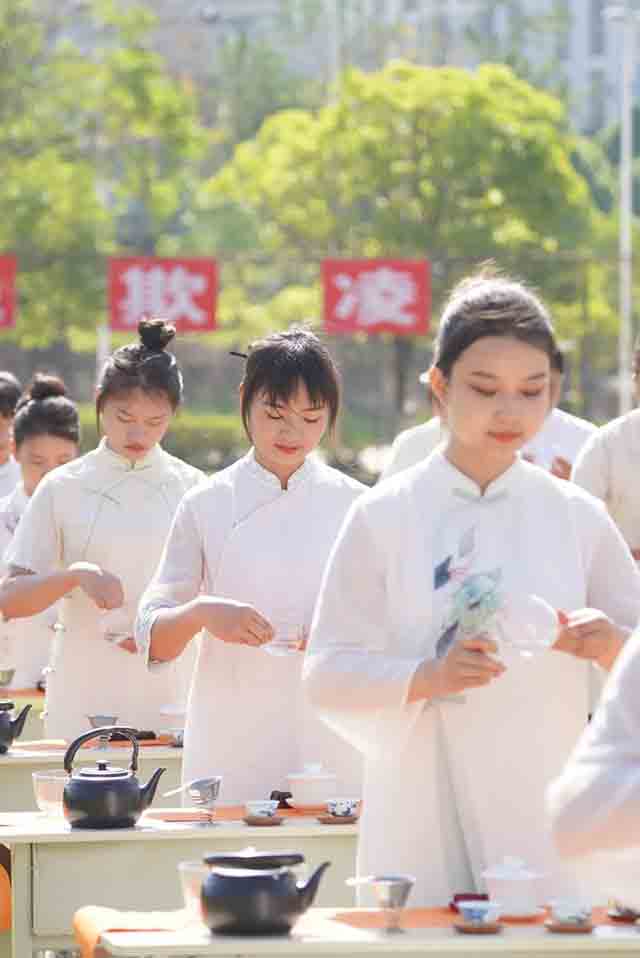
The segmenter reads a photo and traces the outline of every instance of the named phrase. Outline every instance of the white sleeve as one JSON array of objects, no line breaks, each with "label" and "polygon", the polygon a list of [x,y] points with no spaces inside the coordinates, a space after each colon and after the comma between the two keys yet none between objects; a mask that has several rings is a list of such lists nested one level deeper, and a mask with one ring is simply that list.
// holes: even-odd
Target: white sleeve
[{"label": "white sleeve", "polygon": [[386,576],[386,552],[378,547],[367,525],[365,513],[360,501],[355,503],[347,517],[329,560],[315,612],[303,673],[306,693],[323,720],[357,748],[369,755],[376,755],[399,747],[425,703],[406,704],[409,687],[421,659],[402,655],[390,618]]},{"label": "white sleeve", "polygon": [[617,626],[633,631],[640,621],[640,573],[625,541],[615,524],[604,507],[598,506],[599,530],[587,572],[587,599],[589,606],[604,612]]},{"label": "white sleeve", "polygon": [[46,476],[38,486],[22,515],[14,536],[5,553],[4,560],[7,565],[22,568],[40,575],[47,575],[57,571],[63,566],[63,538],[55,508],[52,483]]},{"label": "white sleeve", "polygon": [[[135,627],[135,640],[139,651],[148,661],[152,628],[157,616],[162,609],[175,607],[187,603],[199,594],[204,576],[204,562],[202,534],[189,497],[187,496],[179,504],[158,566],[153,578],[140,599]],[[152,663],[163,667],[167,663]]]},{"label": "white sleeve", "polygon": [[610,459],[603,433],[599,430],[586,441],[577,456],[571,472],[571,480],[595,496],[603,501],[607,501],[611,486]]},{"label": "white sleeve", "polygon": [[555,840],[561,855],[568,858],[590,856],[594,853],[618,850],[640,842],[640,635],[636,633],[627,643],[616,663],[605,686],[598,709],[584,732],[561,775],[548,789],[547,800]]}]

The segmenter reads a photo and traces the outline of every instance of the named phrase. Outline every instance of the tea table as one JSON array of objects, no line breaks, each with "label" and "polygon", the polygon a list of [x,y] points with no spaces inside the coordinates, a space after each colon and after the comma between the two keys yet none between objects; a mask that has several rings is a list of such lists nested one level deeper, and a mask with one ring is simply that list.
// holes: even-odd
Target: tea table
[{"label": "tea table", "polygon": [[143,817],[135,828],[112,830],[71,830],[63,819],[48,818],[38,813],[4,813],[0,813],[0,842],[11,850],[13,917],[10,954],[15,958],[27,958],[41,948],[72,948],[72,917],[79,908],[93,901],[116,909],[176,909],[183,905],[176,864],[182,860],[197,860],[214,851],[236,851],[250,845],[259,850],[294,849],[304,854],[311,869],[325,860],[333,862],[321,885],[317,903],[324,906],[347,907],[353,904],[353,892],[344,881],[354,873],[358,825],[326,826],[311,818],[297,818],[275,828],[248,826],[240,821],[222,821],[212,824],[157,821]]}]

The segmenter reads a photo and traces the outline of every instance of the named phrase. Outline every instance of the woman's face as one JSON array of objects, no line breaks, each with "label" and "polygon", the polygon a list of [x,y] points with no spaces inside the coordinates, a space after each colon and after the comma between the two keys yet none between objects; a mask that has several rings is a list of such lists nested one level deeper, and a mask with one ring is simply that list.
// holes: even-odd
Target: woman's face
[{"label": "woman's face", "polygon": [[148,393],[136,388],[127,393],[120,394],[106,399],[102,408],[100,416],[101,428],[110,449],[133,463],[143,459],[165,436],[173,415],[173,409],[165,393]]},{"label": "woman's face", "polygon": [[39,483],[45,475],[55,468],[69,462],[78,456],[78,446],[74,441],[50,435],[39,435],[26,438],[15,451],[15,457],[20,466],[25,493],[28,497],[32,496]]},{"label": "woman's face", "polygon": [[304,384],[300,383],[287,403],[281,402],[272,403],[265,393],[256,395],[250,407],[248,421],[250,434],[258,462],[281,478],[290,476],[302,465],[307,455],[318,446],[328,425],[329,412],[326,404],[314,405]]},{"label": "woman's face", "polygon": [[514,459],[516,452],[539,431],[550,409],[551,394],[549,358],[543,350],[512,338],[491,336],[476,341],[462,353],[453,366],[448,380],[436,367],[432,371],[432,388],[442,406],[451,438],[449,449],[474,457],[488,457],[493,461],[504,459],[506,464]]}]

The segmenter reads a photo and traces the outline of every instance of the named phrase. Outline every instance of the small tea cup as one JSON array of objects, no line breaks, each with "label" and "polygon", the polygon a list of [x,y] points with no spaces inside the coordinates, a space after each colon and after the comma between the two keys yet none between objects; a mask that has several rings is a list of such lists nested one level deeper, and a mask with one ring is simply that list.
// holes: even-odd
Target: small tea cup
[{"label": "small tea cup", "polygon": [[355,815],[357,812],[360,799],[348,798],[333,798],[328,800],[326,804],[328,813],[335,817],[347,817]]},{"label": "small tea cup", "polygon": [[576,926],[585,925],[591,922],[592,914],[592,910],[591,906],[583,902],[571,899],[559,899],[550,902],[551,920],[558,924]]},{"label": "small tea cup", "polygon": [[501,904],[496,902],[483,900],[461,900],[456,903],[459,912],[464,921],[473,925],[487,925],[496,922],[500,916],[501,910]]},{"label": "small tea cup", "polygon": [[277,800],[253,800],[245,802],[245,809],[248,817],[270,818],[275,816],[279,803]]}]

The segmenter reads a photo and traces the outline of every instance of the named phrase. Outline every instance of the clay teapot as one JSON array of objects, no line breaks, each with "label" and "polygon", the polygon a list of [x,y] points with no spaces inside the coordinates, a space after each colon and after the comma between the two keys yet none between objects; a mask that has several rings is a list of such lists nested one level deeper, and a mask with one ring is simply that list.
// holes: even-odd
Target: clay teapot
[{"label": "clay teapot", "polygon": [[320,865],[306,882],[300,882],[289,868],[304,862],[304,855],[294,852],[257,852],[253,849],[246,849],[242,852],[213,854],[203,859],[212,870],[203,883],[201,894],[203,919],[212,932],[226,934],[249,935],[287,934],[299,916],[310,907],[316,895],[321,877],[330,863],[326,862]]},{"label": "clay teapot", "polygon": [[30,703],[25,706],[15,719],[12,719],[10,714],[14,708],[14,703],[10,701],[2,701],[0,704],[0,754],[6,754],[15,739],[22,734],[28,713],[31,708]]},{"label": "clay teapot", "polygon": [[[64,814],[72,828],[101,829],[126,828],[134,826],[143,811],[149,807],[154,798],[158,782],[165,769],[156,769],[146,785],[141,785],[136,777],[139,749],[135,729],[118,726],[112,726],[92,730],[78,737],[69,747],[64,757],[64,768],[71,776],[63,791]],[[78,750],[84,743],[112,732],[118,732],[132,743],[133,751],[129,769],[110,765],[107,761],[98,759],[94,765],[73,771],[73,760]]]}]

